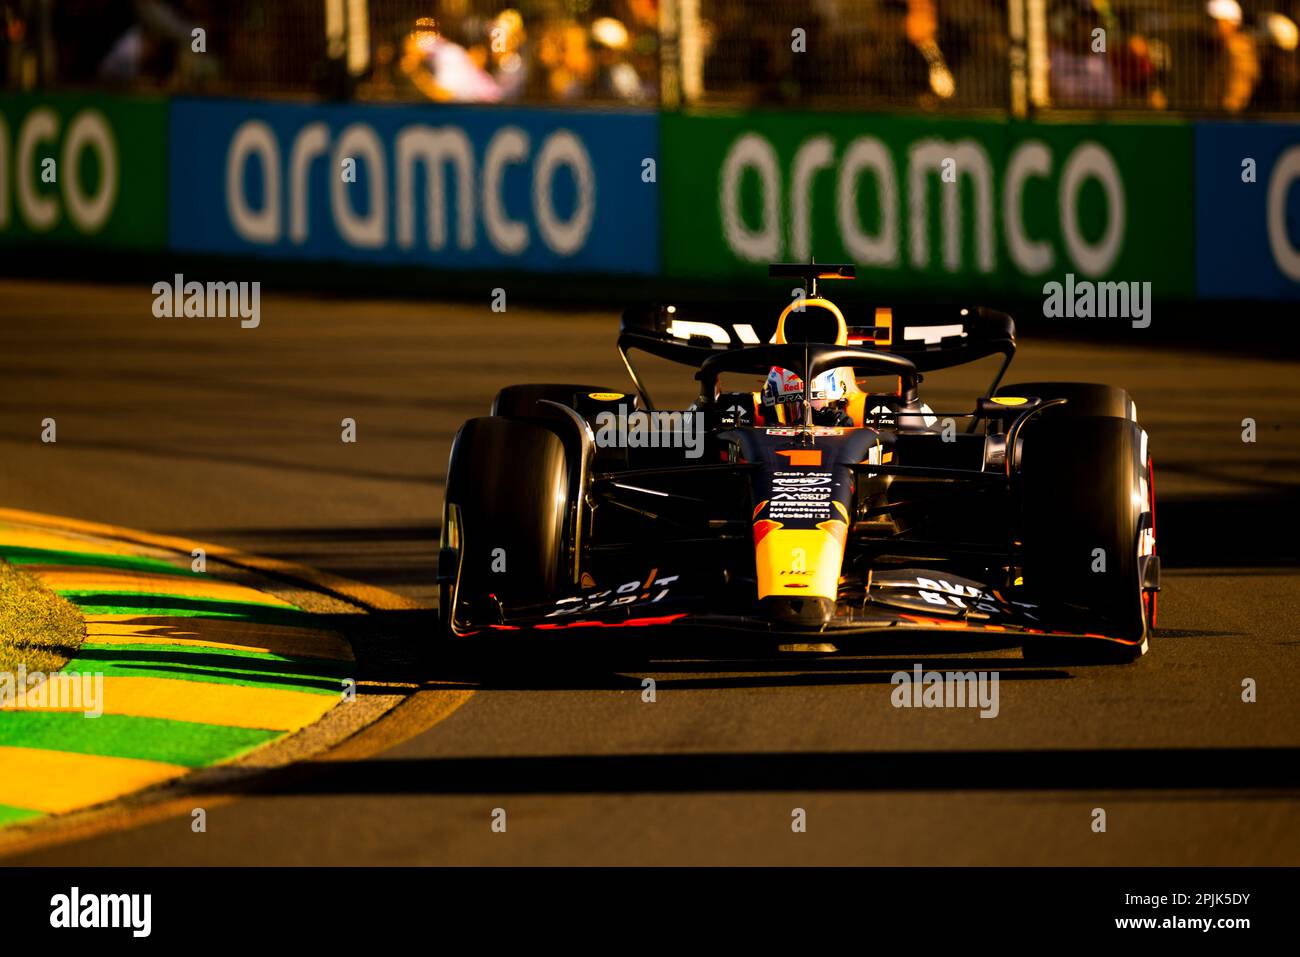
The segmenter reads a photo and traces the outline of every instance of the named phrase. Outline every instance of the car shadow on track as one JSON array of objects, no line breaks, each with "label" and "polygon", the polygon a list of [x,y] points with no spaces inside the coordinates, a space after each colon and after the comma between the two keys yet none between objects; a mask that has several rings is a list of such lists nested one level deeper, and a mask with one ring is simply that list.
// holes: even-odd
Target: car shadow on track
[{"label": "car shadow on track", "polygon": [[1071,677],[1067,671],[1028,666],[1019,659],[962,658],[936,659],[924,656],[912,658],[720,658],[677,660],[607,655],[592,659],[566,653],[539,664],[526,661],[495,661],[485,664],[436,669],[430,687],[460,686],[488,690],[618,691],[643,690],[645,679],[652,678],[657,690],[710,690],[844,686],[890,684],[898,672],[910,673],[916,664],[926,671],[954,672],[995,671],[1001,680],[1059,680]]},{"label": "car shadow on track", "polygon": [[721,636],[712,639],[611,635],[588,637],[548,635],[540,639],[491,635],[475,636],[454,647],[438,642],[436,612],[430,609],[409,609],[330,617],[331,626],[348,635],[357,657],[358,693],[389,693],[392,685],[447,689],[623,691],[640,688],[645,676],[653,676],[658,688],[707,689],[888,684],[897,672],[910,672],[918,664],[926,672],[998,671],[1001,680],[1062,680],[1072,678],[1071,670],[1028,662],[1014,654],[1019,645],[955,637],[950,633],[916,633],[904,639],[882,635],[844,645],[839,654],[780,652],[777,639],[765,636]]},{"label": "car shadow on track", "polygon": [[1004,639],[995,645],[954,638],[951,634],[917,634],[904,641],[883,636],[845,647],[843,655],[779,651],[777,640],[765,636],[723,637],[705,641],[665,635],[656,638],[603,635],[599,637],[551,636],[527,639],[489,635],[469,638],[452,648],[436,640],[436,612],[427,608],[376,612],[362,616],[332,616],[331,625],[349,636],[357,657],[358,693],[395,684],[441,689],[622,691],[640,689],[644,676],[653,676],[659,688],[706,689],[887,684],[898,671],[910,672],[918,664],[926,672],[998,671],[1001,680],[1059,680],[1071,678],[1069,670],[1030,663],[1010,653]]}]

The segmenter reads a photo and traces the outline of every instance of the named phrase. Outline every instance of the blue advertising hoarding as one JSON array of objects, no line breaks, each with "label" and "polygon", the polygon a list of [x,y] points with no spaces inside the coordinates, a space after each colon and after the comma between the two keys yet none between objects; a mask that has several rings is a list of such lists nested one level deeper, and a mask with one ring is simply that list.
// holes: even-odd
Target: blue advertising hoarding
[{"label": "blue advertising hoarding", "polygon": [[1206,122],[1195,125],[1195,171],[1197,271],[1197,297],[1214,299],[1300,299],[1300,124]]},{"label": "blue advertising hoarding", "polygon": [[657,274],[659,270],[659,205],[656,185],[645,161],[658,155],[658,119],[649,113],[514,109],[472,110],[446,106],[309,105],[180,99],[171,104],[170,135],[170,247],[179,251],[310,260],[419,265],[442,269],[513,269],[569,273]]}]

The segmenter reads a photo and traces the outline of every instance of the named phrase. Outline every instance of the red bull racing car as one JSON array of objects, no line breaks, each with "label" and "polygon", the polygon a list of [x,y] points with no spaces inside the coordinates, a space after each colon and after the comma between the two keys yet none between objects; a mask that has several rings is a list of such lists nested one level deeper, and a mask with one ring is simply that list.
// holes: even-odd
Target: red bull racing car
[{"label": "red bull racing car", "polygon": [[[819,280],[853,278],[852,265],[774,264],[770,275],[801,280],[806,294],[781,307],[661,305],[627,310],[617,342],[632,388],[566,384],[513,385],[498,393],[489,415],[468,420],[455,437],[448,473],[438,570],[442,639],[467,643],[492,634],[604,633],[605,629],[700,636],[740,635],[788,646],[848,650],[905,634],[920,646],[937,636],[1019,645],[1029,660],[1060,662],[1131,661],[1145,653],[1155,620],[1160,565],[1155,546],[1154,480],[1148,440],[1125,389],[1068,381],[1001,385],[1016,348],[1012,318],[982,307],[852,307],[848,314],[817,292]],[[992,383],[964,409],[934,410],[921,396],[924,374],[986,357],[1002,357]],[[631,355],[638,351],[693,367],[699,396],[686,410],[657,410]]]}]

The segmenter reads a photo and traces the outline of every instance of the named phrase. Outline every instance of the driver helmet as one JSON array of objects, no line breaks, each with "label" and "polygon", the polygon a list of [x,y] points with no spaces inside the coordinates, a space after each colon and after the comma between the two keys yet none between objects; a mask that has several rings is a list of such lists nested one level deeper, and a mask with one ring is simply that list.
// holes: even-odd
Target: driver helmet
[{"label": "driver helmet", "polygon": [[762,404],[773,412],[775,420],[786,425],[798,425],[804,422],[805,402],[811,404],[814,424],[833,425],[844,425],[843,405],[849,394],[849,382],[845,370],[835,369],[822,373],[813,379],[811,391],[806,392],[802,378],[793,371],[774,366],[770,370],[762,390]]}]

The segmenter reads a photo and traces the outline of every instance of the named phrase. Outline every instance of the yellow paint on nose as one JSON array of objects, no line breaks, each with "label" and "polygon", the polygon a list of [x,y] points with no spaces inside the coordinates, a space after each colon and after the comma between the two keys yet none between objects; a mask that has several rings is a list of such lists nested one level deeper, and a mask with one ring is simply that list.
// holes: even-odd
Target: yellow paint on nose
[{"label": "yellow paint on nose", "polygon": [[798,595],[836,599],[844,549],[846,525],[838,520],[829,520],[812,529],[795,529],[777,528],[766,533],[756,544],[756,566],[758,577],[758,597]]}]

